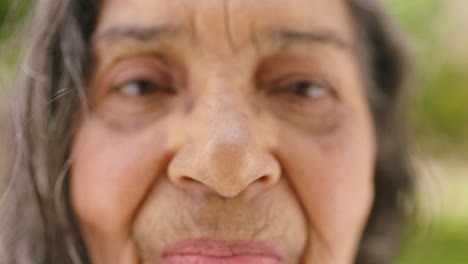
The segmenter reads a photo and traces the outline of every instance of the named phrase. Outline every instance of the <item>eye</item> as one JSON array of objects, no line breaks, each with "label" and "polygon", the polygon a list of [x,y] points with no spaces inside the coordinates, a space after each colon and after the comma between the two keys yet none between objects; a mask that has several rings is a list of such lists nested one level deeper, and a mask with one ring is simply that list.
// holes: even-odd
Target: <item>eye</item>
[{"label": "eye", "polygon": [[331,91],[329,89],[317,83],[312,82],[308,81],[298,81],[286,86],[286,91],[287,91],[299,96],[308,98],[313,99],[319,99],[323,97],[328,95]]},{"label": "eye", "polygon": [[115,91],[128,96],[143,96],[152,94],[163,91],[167,91],[167,89],[163,89],[160,84],[157,83],[152,81],[142,80],[132,80],[134,81],[129,81],[121,85],[116,86],[114,89]]}]

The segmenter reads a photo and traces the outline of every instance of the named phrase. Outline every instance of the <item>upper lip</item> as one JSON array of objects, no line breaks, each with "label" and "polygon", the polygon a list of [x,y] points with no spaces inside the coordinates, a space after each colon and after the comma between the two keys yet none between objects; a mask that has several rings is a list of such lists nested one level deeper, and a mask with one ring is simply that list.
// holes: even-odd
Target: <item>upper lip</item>
[{"label": "upper lip", "polygon": [[188,239],[169,244],[162,250],[162,258],[177,255],[197,255],[211,257],[224,257],[222,258],[240,256],[265,256],[275,258],[279,260],[283,259],[283,255],[279,249],[273,245],[263,242],[250,240],[248,241],[241,240],[225,241],[218,241],[206,238],[199,238],[195,239]]}]

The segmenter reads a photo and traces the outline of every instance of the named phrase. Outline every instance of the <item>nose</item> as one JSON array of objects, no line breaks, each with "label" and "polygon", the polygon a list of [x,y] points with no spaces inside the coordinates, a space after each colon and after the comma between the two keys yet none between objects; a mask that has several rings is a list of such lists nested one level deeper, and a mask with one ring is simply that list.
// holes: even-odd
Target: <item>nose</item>
[{"label": "nose", "polygon": [[230,96],[221,93],[222,98],[212,97],[199,106],[192,118],[187,123],[186,129],[190,132],[186,145],[180,147],[169,164],[168,171],[168,177],[175,186],[190,192],[213,193],[226,198],[233,198],[243,193],[259,193],[272,186],[279,180],[281,170],[279,163],[268,149],[251,117],[247,107],[236,101],[235,96]]}]

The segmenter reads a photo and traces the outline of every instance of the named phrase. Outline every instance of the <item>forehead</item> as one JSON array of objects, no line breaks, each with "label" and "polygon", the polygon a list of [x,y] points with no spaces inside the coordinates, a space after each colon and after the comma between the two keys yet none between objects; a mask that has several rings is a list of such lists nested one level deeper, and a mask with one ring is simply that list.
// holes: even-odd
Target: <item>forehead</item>
[{"label": "forehead", "polygon": [[290,30],[296,32],[313,32],[332,33],[345,42],[352,43],[354,36],[346,0],[104,0],[99,17],[97,32],[104,32],[116,27],[128,25],[141,28],[167,28],[176,29],[203,39],[214,39],[214,45],[218,46],[223,39],[229,41],[231,46],[243,45],[257,35],[268,31],[283,30]]}]

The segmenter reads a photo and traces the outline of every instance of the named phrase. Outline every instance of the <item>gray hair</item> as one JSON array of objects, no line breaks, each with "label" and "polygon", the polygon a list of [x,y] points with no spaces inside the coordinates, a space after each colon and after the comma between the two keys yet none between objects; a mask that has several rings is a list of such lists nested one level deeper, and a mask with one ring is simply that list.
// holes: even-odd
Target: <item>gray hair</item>
[{"label": "gray hair", "polygon": [[[5,166],[6,186],[1,200],[0,237],[0,256],[2,263],[17,264],[84,264],[90,262],[71,207],[69,193],[70,143],[80,117],[86,113],[87,105],[84,88],[92,58],[89,53],[90,39],[96,23],[98,4],[93,0],[50,0],[39,4],[30,28],[30,47],[21,65],[14,91],[6,135],[6,152],[8,161]],[[412,176],[408,167],[403,115],[399,115],[402,89],[406,74],[405,54],[401,40],[377,1],[361,0],[348,0],[354,19],[358,37],[362,72],[367,81],[368,97],[377,130],[378,142],[378,156],[375,173],[375,201],[363,236],[355,264],[391,263],[399,244],[406,214],[405,205],[412,197]]]}]

